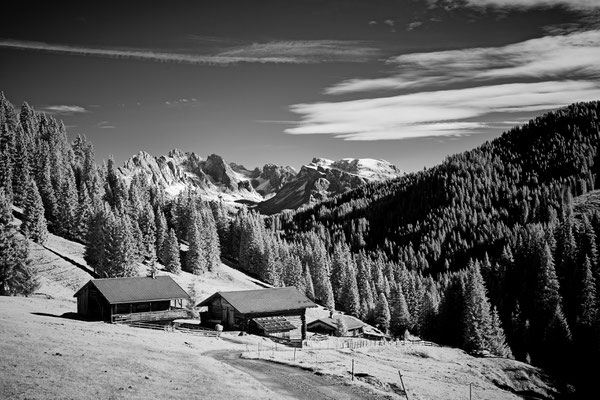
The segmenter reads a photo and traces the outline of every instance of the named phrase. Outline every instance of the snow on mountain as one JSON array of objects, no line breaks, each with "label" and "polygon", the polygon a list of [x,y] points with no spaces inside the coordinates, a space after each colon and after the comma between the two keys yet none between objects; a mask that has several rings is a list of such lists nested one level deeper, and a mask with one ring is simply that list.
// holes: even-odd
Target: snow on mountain
[{"label": "snow on mountain", "polygon": [[260,212],[267,214],[279,212],[285,209],[295,209],[303,205],[324,199],[370,182],[394,178],[404,174],[397,167],[383,160],[346,158],[336,161],[324,158],[313,158],[311,162],[301,167],[299,173],[292,167],[266,164],[261,168],[250,170],[241,165],[227,162],[219,155],[213,154],[204,159],[192,152],[184,152],[174,149],[166,155],[156,157],[142,151],[125,162],[117,171],[128,185],[136,174],[142,174],[150,184],[163,188],[168,195],[175,196],[187,187],[193,188],[208,200],[219,200],[256,205]]},{"label": "snow on mountain", "polygon": [[212,154],[205,160],[193,152],[184,153],[179,150],[173,150],[166,155],[155,157],[145,152],[141,152],[127,160],[123,166],[117,170],[128,184],[135,174],[141,174],[147,179],[148,183],[158,186],[163,187],[167,194],[175,196],[187,187],[192,187],[207,199],[221,199],[225,201],[235,202],[241,200],[253,202],[263,201],[263,197],[254,190],[249,178],[233,170],[231,166],[219,156]]},{"label": "snow on mountain", "polygon": [[309,164],[302,166],[299,173],[279,190],[274,196],[260,203],[257,207],[260,212],[266,214],[272,214],[280,212],[285,209],[296,209],[303,205],[322,200],[334,195],[345,192],[359,186],[370,182],[396,178],[404,173],[392,164],[383,160],[345,158],[336,162],[325,158],[314,158]]}]

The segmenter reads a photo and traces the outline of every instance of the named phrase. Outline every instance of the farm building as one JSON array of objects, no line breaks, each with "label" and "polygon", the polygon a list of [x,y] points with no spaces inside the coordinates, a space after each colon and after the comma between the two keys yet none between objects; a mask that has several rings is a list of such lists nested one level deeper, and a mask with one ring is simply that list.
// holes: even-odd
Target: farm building
[{"label": "farm building", "polygon": [[148,277],[112,278],[90,280],[73,295],[77,298],[77,313],[88,319],[116,322],[151,321],[165,320],[188,317],[187,310],[183,309],[184,301],[190,299],[188,294],[169,276],[159,276],[154,278]]},{"label": "farm building", "polygon": [[253,290],[218,292],[198,304],[199,307],[206,306],[209,310],[203,314],[203,318],[222,325],[227,329],[236,330],[236,329],[268,336],[273,336],[288,339],[306,339],[306,309],[318,306],[292,286],[285,288],[273,288]]},{"label": "farm building", "polygon": [[332,336],[336,336],[337,326],[337,320],[340,319],[344,322],[347,332],[346,336],[358,337],[362,336],[364,328],[368,325],[357,318],[347,315],[341,315],[331,316],[330,317],[318,319],[311,322],[307,325],[307,330],[310,332]]}]

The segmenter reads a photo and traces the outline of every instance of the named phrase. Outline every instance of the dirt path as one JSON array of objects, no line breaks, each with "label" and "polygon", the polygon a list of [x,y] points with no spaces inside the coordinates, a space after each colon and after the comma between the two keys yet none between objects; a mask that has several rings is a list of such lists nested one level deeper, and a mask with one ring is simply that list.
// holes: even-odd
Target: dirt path
[{"label": "dirt path", "polygon": [[360,386],[347,384],[342,379],[333,376],[319,375],[307,370],[267,361],[241,358],[239,352],[221,351],[204,353],[213,358],[248,374],[268,388],[284,398],[305,400],[322,399],[351,399],[365,399],[370,400],[390,398],[395,398],[375,394]]}]

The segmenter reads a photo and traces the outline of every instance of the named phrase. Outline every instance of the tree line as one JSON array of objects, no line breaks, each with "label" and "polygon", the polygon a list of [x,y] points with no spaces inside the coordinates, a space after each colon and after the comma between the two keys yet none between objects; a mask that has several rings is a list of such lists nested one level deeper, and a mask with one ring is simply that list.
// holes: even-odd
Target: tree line
[{"label": "tree line", "polygon": [[[600,103],[579,103],[535,119],[475,149],[449,157],[439,166],[389,181],[369,184],[300,210],[264,217],[244,207],[232,208],[218,201],[205,201],[191,189],[168,199],[163,188],[151,185],[143,174],[125,179],[119,175],[111,159],[99,166],[94,160],[93,145],[82,136],[69,143],[63,124],[49,116],[37,113],[25,103],[19,113],[0,95],[0,186],[5,203],[23,208],[24,218],[20,233],[42,244],[48,231],[86,244],[86,260],[100,276],[129,276],[139,273],[139,264],[158,269],[157,261],[174,274],[183,269],[200,275],[219,264],[221,254],[240,268],[276,286],[294,286],[328,308],[341,310],[367,321],[393,335],[402,336],[407,330],[424,338],[470,351],[513,357],[547,368],[582,389],[589,377],[584,367],[573,366],[574,354],[592,360],[600,354],[598,282],[600,278],[600,216],[595,209],[575,213],[572,199],[597,188]],[[4,221],[1,245],[18,249],[16,228]],[[0,278],[4,293],[12,285],[10,269],[4,268]]]}]

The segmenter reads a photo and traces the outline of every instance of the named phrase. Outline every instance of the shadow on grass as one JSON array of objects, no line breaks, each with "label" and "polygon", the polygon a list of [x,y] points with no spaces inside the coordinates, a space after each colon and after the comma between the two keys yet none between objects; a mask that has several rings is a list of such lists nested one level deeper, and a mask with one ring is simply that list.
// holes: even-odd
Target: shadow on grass
[{"label": "shadow on grass", "polygon": [[32,312],[31,314],[39,316],[58,318],[75,320],[86,321],[88,320],[77,313],[71,312],[64,313],[61,315],[52,314],[48,313],[36,312]]}]

